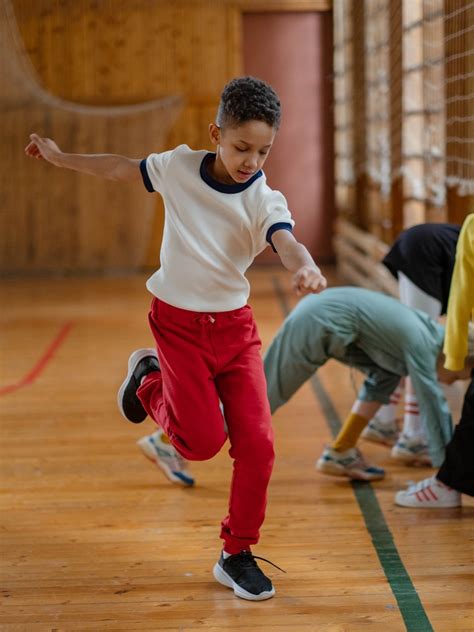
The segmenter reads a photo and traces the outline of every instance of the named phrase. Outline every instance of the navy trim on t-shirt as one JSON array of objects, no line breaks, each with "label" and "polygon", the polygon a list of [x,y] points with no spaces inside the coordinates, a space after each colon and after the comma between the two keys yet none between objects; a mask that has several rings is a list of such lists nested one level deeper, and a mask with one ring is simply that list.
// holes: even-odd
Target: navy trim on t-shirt
[{"label": "navy trim on t-shirt", "polygon": [[147,172],[146,161],[146,159],[142,159],[140,163],[140,170],[143,180],[145,187],[146,188],[148,192],[154,192],[154,189],[151,181]]},{"label": "navy trim on t-shirt", "polygon": [[279,230],[287,230],[291,232],[293,228],[291,224],[286,222],[279,222],[270,226],[267,232],[266,240],[271,246],[274,252],[278,252],[277,251],[274,246],[272,241],[272,237],[275,232]]},{"label": "navy trim on t-shirt", "polygon": [[248,181],[244,183],[226,184],[218,181],[213,178],[208,171],[207,167],[209,162],[215,158],[216,154],[210,152],[205,155],[200,166],[200,173],[202,180],[212,188],[223,193],[238,193],[246,189],[257,179],[263,175],[263,172],[260,170],[253,175]]}]

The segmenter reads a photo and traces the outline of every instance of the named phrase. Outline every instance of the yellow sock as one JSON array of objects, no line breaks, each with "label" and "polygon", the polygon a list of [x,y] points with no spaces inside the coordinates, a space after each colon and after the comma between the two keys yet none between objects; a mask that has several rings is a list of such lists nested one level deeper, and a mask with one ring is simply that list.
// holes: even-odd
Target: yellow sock
[{"label": "yellow sock", "polygon": [[169,437],[164,433],[166,432],[162,432],[161,435],[161,441],[166,444],[171,444]]},{"label": "yellow sock", "polygon": [[355,447],[360,435],[368,422],[368,419],[360,415],[351,412],[344,422],[342,427],[336,438],[330,447],[336,451],[343,452],[351,448]]}]

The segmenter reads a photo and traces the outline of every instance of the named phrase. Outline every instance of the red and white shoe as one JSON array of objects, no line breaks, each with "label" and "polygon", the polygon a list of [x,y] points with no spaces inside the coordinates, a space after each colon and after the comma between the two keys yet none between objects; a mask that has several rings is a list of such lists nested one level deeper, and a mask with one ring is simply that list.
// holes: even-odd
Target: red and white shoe
[{"label": "red and white shoe", "polygon": [[409,486],[406,491],[399,491],[395,497],[395,503],[400,506],[418,508],[449,508],[461,506],[461,494],[457,491],[445,485],[434,476]]}]

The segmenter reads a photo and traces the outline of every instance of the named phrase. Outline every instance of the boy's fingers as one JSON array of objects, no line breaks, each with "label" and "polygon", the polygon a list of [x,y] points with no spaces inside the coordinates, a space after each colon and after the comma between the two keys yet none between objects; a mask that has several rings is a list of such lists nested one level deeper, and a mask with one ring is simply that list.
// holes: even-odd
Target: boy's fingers
[{"label": "boy's fingers", "polygon": [[26,153],[31,156],[35,156],[39,153],[38,148],[34,145],[30,144],[25,150]]},{"label": "boy's fingers", "polygon": [[43,138],[38,136],[38,135],[34,133],[30,135],[30,138],[32,142],[32,144],[34,144],[38,147],[46,145],[45,140],[47,140]]},{"label": "boy's fingers", "polygon": [[308,289],[314,290],[318,287],[320,283],[320,279],[318,278],[313,278],[313,279],[304,283],[304,287]]},{"label": "boy's fingers", "polygon": [[293,288],[298,296],[309,293],[318,293],[324,290],[327,286],[327,282],[324,276],[320,273],[317,274],[313,271],[304,269],[293,278]]}]

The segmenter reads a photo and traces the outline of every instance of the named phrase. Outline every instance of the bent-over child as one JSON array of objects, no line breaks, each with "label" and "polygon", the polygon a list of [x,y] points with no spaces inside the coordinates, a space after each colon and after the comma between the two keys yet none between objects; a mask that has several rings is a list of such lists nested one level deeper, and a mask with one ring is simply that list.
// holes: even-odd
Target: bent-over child
[{"label": "bent-over child", "polygon": [[[455,224],[443,223],[427,223],[413,226],[401,232],[382,262],[398,281],[400,301],[407,306],[421,310],[435,320],[446,312],[451,281],[455,260],[456,247],[461,227]],[[428,453],[426,438],[422,426],[418,401],[409,376],[404,380],[403,413],[403,427],[399,435],[397,420],[398,406],[402,396],[402,387],[397,388],[392,395],[389,404],[381,408],[362,433],[362,438],[392,446],[391,457],[408,464],[431,465]]]},{"label": "bent-over child", "polygon": [[[353,287],[330,288],[318,296],[310,296],[303,298],[286,319],[265,354],[264,363],[272,413],[289,400],[298,389],[328,360],[332,358],[361,371],[367,376],[358,394],[357,398],[338,435],[324,451],[317,463],[317,469],[322,473],[362,480],[377,480],[384,477],[384,469],[366,463],[356,445],[363,430],[382,404],[387,403],[402,377],[409,374],[419,397],[421,419],[426,432],[430,457],[435,466],[441,464],[452,433],[451,414],[437,378],[438,364],[444,337],[444,328],[421,311],[410,309],[394,298],[370,290]],[[461,370],[457,375],[459,379],[467,377]]]}]

